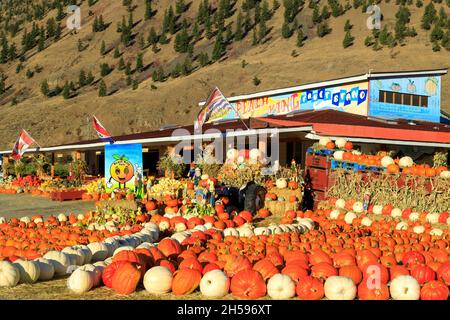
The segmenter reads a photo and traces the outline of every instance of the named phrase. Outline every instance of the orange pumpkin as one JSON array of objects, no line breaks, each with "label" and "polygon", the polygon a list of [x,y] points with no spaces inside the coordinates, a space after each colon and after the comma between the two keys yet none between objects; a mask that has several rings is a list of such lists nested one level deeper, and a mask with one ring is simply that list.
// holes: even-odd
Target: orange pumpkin
[{"label": "orange pumpkin", "polygon": [[399,171],[399,166],[395,164],[389,164],[387,167],[387,172],[390,173],[398,173]]},{"label": "orange pumpkin", "polygon": [[260,273],[254,270],[243,270],[239,272],[232,278],[230,288],[233,295],[239,298],[244,299],[257,299],[266,296],[266,285],[264,280]]},{"label": "orange pumpkin", "polygon": [[296,293],[300,300],[321,300],[324,296],[324,290],[322,282],[319,280],[310,276],[300,278],[296,287]]},{"label": "orange pumpkin", "polygon": [[266,281],[274,275],[278,273],[279,273],[277,268],[275,266],[270,260],[266,258],[259,261],[253,266],[253,270],[254,270],[258,272],[262,275],[264,280]]},{"label": "orange pumpkin", "polygon": [[325,149],[331,150],[335,149],[335,143],[331,141],[327,143],[325,147],[327,148]]},{"label": "orange pumpkin", "polygon": [[172,285],[172,293],[175,295],[186,295],[192,293],[199,286],[202,276],[201,272],[196,269],[181,269],[176,271],[173,278]]},{"label": "orange pumpkin", "polygon": [[117,268],[112,278],[112,288],[116,293],[121,294],[127,295],[132,293],[135,291],[138,284],[141,278],[141,273],[140,266],[134,263],[127,262]]},{"label": "orange pumpkin", "polygon": [[179,255],[182,251],[182,249],[178,241],[174,240],[170,238],[166,238],[162,240],[158,244],[157,248],[163,253],[165,257],[175,257]]}]

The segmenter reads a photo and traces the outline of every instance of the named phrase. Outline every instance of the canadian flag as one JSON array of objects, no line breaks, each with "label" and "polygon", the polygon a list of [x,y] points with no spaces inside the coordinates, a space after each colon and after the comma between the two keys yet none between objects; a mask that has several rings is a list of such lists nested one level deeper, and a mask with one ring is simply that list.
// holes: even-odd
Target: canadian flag
[{"label": "canadian flag", "polygon": [[23,128],[14,146],[12,154],[13,159],[17,161],[18,160],[20,159],[24,152],[28,149],[30,145],[34,143],[35,141]]}]

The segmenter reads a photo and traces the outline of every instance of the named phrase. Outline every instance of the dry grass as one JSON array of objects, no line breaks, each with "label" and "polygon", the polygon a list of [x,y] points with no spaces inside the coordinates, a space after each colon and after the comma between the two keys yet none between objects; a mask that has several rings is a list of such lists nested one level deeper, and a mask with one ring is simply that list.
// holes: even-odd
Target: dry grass
[{"label": "dry grass", "polygon": [[[85,89],[75,98],[64,100],[60,97],[44,99],[39,91],[41,81],[48,78],[53,88],[57,82],[61,85],[67,80],[77,81],[79,69],[92,70],[98,80],[100,62],[107,62],[111,65],[117,65],[118,60],[112,58],[112,52],[106,58],[100,55],[99,50],[102,38],[109,47],[117,43],[119,35],[116,31],[116,24],[126,12],[120,1],[101,1],[90,9],[96,14],[103,14],[105,22],[112,22],[107,31],[93,35],[88,48],[80,54],[77,50],[77,39],[86,39],[90,36],[93,17],[86,17],[87,8],[86,2],[82,4],[83,26],[78,34],[68,35],[42,52],[33,54],[25,64],[25,69],[32,69],[38,64],[44,67],[43,72],[27,80],[24,72],[15,74],[16,63],[1,67],[8,77],[7,83],[12,84],[15,92],[30,87],[29,99],[16,106],[3,105],[0,127],[0,149],[11,148],[16,137],[18,125],[25,128],[42,145],[52,145],[96,138],[87,122],[91,114],[96,114],[112,134],[116,135],[156,129],[162,124],[174,123],[191,124],[198,110],[197,102],[206,98],[213,86],[219,84],[222,91],[228,96],[346,76],[373,71],[426,69],[449,67],[449,53],[445,50],[434,53],[428,39],[430,34],[420,29],[420,21],[424,8],[409,7],[412,13],[411,24],[419,33],[417,37],[408,39],[406,46],[391,49],[385,48],[377,52],[363,46],[364,38],[371,33],[366,27],[367,14],[361,13],[361,8],[351,10],[341,17],[331,20],[332,33],[322,38],[315,37],[315,28],[310,28],[310,8],[299,15],[299,20],[310,38],[302,48],[297,48],[295,36],[287,40],[281,38],[280,30],[283,18],[283,5],[268,23],[268,28],[273,27],[266,43],[256,47],[251,46],[251,34],[242,42],[233,44],[228,51],[229,58],[201,69],[189,76],[169,80],[163,83],[153,83],[150,76],[141,83],[137,90],[125,89],[105,98],[98,98],[96,87]],[[173,51],[173,40],[156,54],[149,48],[144,50],[144,62],[152,67],[176,61],[181,57]],[[160,1],[155,7],[159,13],[150,21],[136,25],[135,32],[145,30],[146,36],[151,24],[159,31],[167,1]],[[397,6],[392,2],[379,4],[384,16],[383,23],[393,29]],[[352,34],[355,38],[355,45],[347,49],[342,49],[343,29],[346,18],[353,24]],[[444,76],[442,86],[442,104],[448,112],[450,100],[450,76]],[[109,88],[123,77],[123,73],[115,71],[104,79]],[[125,60],[130,60],[134,68],[135,55],[139,50],[137,43],[125,56]],[[134,14],[136,22],[143,16],[143,0],[136,0],[137,8]],[[195,46],[206,50],[212,50],[212,41],[203,40]],[[194,0],[188,14],[193,17],[198,7],[198,0]],[[252,80],[255,75],[263,82],[255,87]],[[297,57],[290,56],[293,49],[299,53]],[[243,59],[249,64],[243,69],[241,65]],[[158,86],[157,90],[150,89],[152,84]],[[241,0],[236,7],[240,8]]]}]

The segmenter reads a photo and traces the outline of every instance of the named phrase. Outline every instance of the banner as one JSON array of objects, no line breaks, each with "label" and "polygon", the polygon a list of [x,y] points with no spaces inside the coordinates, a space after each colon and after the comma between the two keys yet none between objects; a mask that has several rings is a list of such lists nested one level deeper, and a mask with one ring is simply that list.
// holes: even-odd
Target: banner
[{"label": "banner", "polygon": [[144,197],[143,171],[142,144],[113,144],[111,145],[105,145],[105,170],[106,192],[123,192],[127,193],[131,192],[135,193],[136,198],[140,199]]}]

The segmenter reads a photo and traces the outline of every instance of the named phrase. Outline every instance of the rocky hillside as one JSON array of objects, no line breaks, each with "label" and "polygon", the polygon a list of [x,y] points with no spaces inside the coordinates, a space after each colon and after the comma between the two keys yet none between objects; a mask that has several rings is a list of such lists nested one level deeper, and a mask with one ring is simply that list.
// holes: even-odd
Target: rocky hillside
[{"label": "rocky hillside", "polygon": [[[95,114],[113,135],[158,129],[163,124],[191,124],[199,109],[197,103],[206,97],[216,84],[228,96],[375,71],[385,71],[445,68],[450,66],[450,0],[404,0],[376,1],[382,12],[381,30],[373,32],[367,28],[366,7],[374,1],[300,0],[91,0],[86,1],[52,0],[10,0],[1,2],[0,37],[0,135],[0,150],[12,147],[20,128],[24,128],[42,145],[46,146],[95,138],[90,126],[91,115]],[[68,30],[67,20],[74,22],[74,13],[67,13],[68,6],[74,4],[80,6],[80,29]],[[450,112],[450,76],[443,76],[443,107]]]}]

